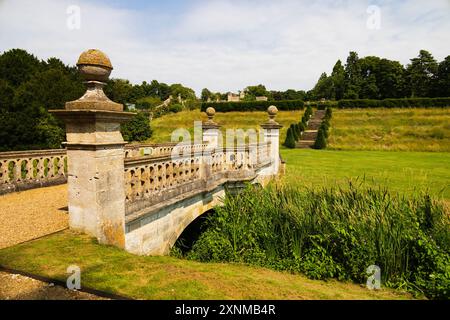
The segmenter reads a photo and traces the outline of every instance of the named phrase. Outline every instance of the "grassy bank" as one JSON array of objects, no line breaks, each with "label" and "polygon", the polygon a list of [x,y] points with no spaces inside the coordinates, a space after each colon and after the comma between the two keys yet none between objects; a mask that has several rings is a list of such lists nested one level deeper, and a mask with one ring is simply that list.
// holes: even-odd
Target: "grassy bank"
[{"label": "grassy bank", "polygon": [[[174,130],[181,128],[188,129],[193,137],[193,133],[194,121],[203,121],[207,119],[206,114],[196,110],[194,111],[185,111],[174,114],[170,114],[153,120],[151,123],[153,134],[149,141],[154,143],[167,142],[171,141],[171,135]],[[226,129],[253,129],[258,130],[261,124],[268,120],[267,112],[231,112],[227,113],[217,113],[213,119],[223,127],[221,129],[224,134]],[[287,129],[292,122],[299,122],[303,114],[303,111],[280,111],[277,116],[277,121],[282,125],[280,141],[284,141]]]},{"label": "grassy bank", "polygon": [[446,152],[450,151],[450,108],[439,108],[423,109],[419,108],[405,109],[380,109],[352,109],[348,110],[334,109],[333,118],[331,124],[331,134],[329,140],[329,149],[340,150],[378,150],[401,151],[421,151]]},{"label": "grassy bank", "polygon": [[450,153],[412,152],[355,151],[305,150],[294,150],[283,149],[280,154],[287,163],[286,181],[305,186],[316,187],[339,185],[346,185],[349,179],[361,181],[365,180],[367,184],[387,186],[392,191],[409,194],[427,191],[434,197],[450,200]]},{"label": "grassy bank", "polygon": [[[381,269],[381,283],[386,286],[406,289],[433,298],[450,299],[450,217],[442,203],[433,201],[428,196],[398,196],[385,189],[351,185],[345,189],[324,188],[320,190],[306,189],[291,184],[270,186],[265,189],[250,187],[236,197],[226,197],[224,206],[216,208],[216,213],[208,218],[202,234],[185,256],[190,259],[206,262],[242,262],[258,266],[303,273],[313,279],[330,279],[351,280],[361,284],[367,281],[367,267],[375,265]],[[179,254],[179,250],[173,249],[174,254]]]},{"label": "grassy bank", "polygon": [[50,277],[65,281],[67,267],[74,264],[81,268],[81,285],[138,299],[410,299],[411,295],[387,289],[371,291],[362,286],[346,282],[310,280],[303,276],[237,264],[215,263],[201,263],[168,257],[146,257],[133,255],[117,248],[101,245],[87,236],[67,231],[28,243],[0,250],[0,265]]}]

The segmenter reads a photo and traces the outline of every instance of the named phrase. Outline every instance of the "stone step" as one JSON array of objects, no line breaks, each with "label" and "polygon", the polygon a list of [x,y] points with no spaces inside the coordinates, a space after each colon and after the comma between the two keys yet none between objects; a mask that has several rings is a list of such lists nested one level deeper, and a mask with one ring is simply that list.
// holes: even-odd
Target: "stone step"
[{"label": "stone step", "polygon": [[297,141],[296,148],[304,149],[311,148],[312,148],[312,147],[315,143],[315,141],[309,140],[302,140],[298,142]]},{"label": "stone step", "polygon": [[318,134],[318,131],[316,130],[314,131],[306,131],[303,133],[301,138],[300,141],[308,141],[315,140]]}]

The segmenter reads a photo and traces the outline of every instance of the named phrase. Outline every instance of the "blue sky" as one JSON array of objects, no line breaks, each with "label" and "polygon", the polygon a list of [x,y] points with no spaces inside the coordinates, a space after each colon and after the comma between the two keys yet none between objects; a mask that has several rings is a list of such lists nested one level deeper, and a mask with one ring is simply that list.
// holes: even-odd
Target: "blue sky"
[{"label": "blue sky", "polygon": [[[237,91],[247,86],[262,83],[274,90],[299,89],[310,90],[322,72],[330,72],[337,59],[345,60],[350,50],[357,51],[361,56],[376,55],[406,63],[422,49],[428,49],[439,60],[450,54],[450,0],[379,0],[375,1],[335,0],[308,1],[304,0],[171,0],[167,1],[45,0],[0,0],[0,52],[17,47],[26,49],[41,58],[55,56],[70,64],[75,64],[79,54],[89,48],[99,48],[109,55],[114,66],[113,77],[127,78],[134,83],[155,79],[169,83],[183,83],[199,92],[204,86],[214,91]],[[74,4],[80,9],[80,28],[69,29],[66,22],[70,17],[66,10]]]}]

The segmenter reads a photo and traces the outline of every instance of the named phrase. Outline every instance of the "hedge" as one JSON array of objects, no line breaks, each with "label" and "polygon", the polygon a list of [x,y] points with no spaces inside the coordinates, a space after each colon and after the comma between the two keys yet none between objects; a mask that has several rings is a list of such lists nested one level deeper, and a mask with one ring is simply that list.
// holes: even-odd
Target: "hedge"
[{"label": "hedge", "polygon": [[337,102],[337,107],[342,109],[357,108],[407,108],[420,107],[424,108],[437,107],[450,107],[450,98],[407,98],[403,99],[396,99],[374,100],[367,99],[349,100],[341,100]]},{"label": "hedge", "polygon": [[201,106],[201,111],[206,111],[207,107],[212,107],[218,112],[246,111],[266,111],[269,106],[274,105],[280,110],[288,111],[291,110],[302,110],[304,107],[304,102],[301,100],[283,100],[281,101],[264,101],[224,102],[203,102]]}]

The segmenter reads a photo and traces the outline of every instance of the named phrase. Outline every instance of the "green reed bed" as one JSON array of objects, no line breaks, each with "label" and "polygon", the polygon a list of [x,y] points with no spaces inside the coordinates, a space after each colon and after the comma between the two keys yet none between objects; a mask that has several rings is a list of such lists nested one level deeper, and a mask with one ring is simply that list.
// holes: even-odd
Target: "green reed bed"
[{"label": "green reed bed", "polygon": [[[365,283],[367,278],[366,269],[374,264],[381,268],[382,285],[423,294],[431,298],[450,298],[450,220],[448,212],[441,202],[434,201],[427,195],[401,196],[382,188],[349,185],[347,189],[326,188],[315,190],[291,186],[273,185],[263,189],[250,186],[238,196],[226,198],[224,207],[216,207],[216,213],[207,219],[205,230],[187,254],[186,258],[207,262],[240,262],[277,269],[303,273],[314,279],[334,278]],[[172,253],[180,254],[180,250],[175,248]]]}]

